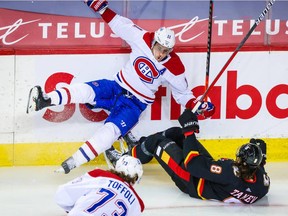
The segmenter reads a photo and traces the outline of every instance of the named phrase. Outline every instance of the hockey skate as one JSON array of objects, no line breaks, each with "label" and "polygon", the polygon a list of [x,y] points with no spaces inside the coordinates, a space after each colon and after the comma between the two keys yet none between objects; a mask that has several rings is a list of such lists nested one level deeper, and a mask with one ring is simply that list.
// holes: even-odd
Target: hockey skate
[{"label": "hockey skate", "polygon": [[38,111],[46,107],[51,106],[51,99],[46,96],[43,92],[40,86],[35,86],[30,90],[29,95],[27,107],[26,112],[27,114],[32,111]]},{"label": "hockey skate", "polygon": [[105,159],[109,169],[114,169],[117,161],[122,155],[120,151],[116,150],[112,145],[112,147],[105,151],[104,154]]},{"label": "hockey skate", "polygon": [[54,171],[57,173],[63,173],[68,174],[72,169],[76,168],[76,166],[75,161],[73,157],[70,157],[67,159],[63,162],[62,161],[61,167]]},{"label": "hockey skate", "polygon": [[128,151],[129,151],[135,146],[139,144],[139,142],[133,134],[129,131],[123,138],[125,141],[128,147]]}]

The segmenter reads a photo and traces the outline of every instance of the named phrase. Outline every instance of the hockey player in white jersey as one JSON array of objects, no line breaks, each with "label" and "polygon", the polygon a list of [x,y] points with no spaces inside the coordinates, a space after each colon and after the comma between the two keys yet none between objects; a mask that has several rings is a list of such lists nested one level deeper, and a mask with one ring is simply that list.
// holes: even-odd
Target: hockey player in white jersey
[{"label": "hockey player in white jersey", "polygon": [[60,186],[59,187],[56,193],[55,198],[56,203],[68,213],[68,216],[86,216],[115,215],[136,216],[141,215],[144,209],[144,203],[132,186],[137,182],[139,183],[143,173],[142,165],[140,160],[124,154],[117,162],[114,170],[107,171],[100,169],[96,169],[86,173],[82,176]]},{"label": "hockey player in white jersey", "polygon": [[[58,171],[62,171],[68,173],[72,169],[90,161],[111,147],[114,142],[120,137],[128,133],[138,122],[141,114],[155,99],[155,94],[161,84],[168,83],[172,91],[172,94],[177,103],[188,109],[192,109],[197,102],[196,98],[188,88],[188,84],[185,75],[185,68],[179,57],[173,50],[175,43],[175,36],[173,31],[168,28],[162,27],[154,32],[149,32],[134,24],[130,19],[120,16],[108,7],[108,2],[104,0],[96,0],[92,1],[86,1],[87,5],[93,10],[100,13],[103,19],[109,26],[113,32],[128,43],[132,49],[128,61],[115,76],[114,80],[102,79],[84,83],[72,84],[67,87],[58,89],[54,91],[44,94],[40,86],[36,86],[30,90],[29,100],[27,108],[27,113],[33,110],[37,111],[49,106],[62,105],[73,103],[86,103],[91,109],[96,108],[107,109],[110,113],[103,126],[98,129],[93,136],[89,139],[70,157],[62,163]],[[215,111],[214,105],[209,102],[203,102],[197,111],[197,114],[207,118],[211,117]]]}]

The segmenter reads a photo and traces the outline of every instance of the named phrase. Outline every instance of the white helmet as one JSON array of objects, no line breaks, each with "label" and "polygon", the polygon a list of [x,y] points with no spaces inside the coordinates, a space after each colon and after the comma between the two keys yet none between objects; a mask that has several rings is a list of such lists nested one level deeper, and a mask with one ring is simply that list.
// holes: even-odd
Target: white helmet
[{"label": "white helmet", "polygon": [[167,48],[172,49],[174,47],[175,43],[175,36],[174,31],[165,27],[162,27],[155,31],[154,38],[152,45],[152,47],[154,46],[155,42],[157,42],[161,45]]},{"label": "white helmet", "polygon": [[128,155],[124,155],[118,160],[117,161],[115,166],[115,170],[118,172],[122,172],[126,175],[130,176],[132,179],[136,174],[138,177],[137,182],[138,184],[143,174],[143,171],[142,164],[139,159]]}]

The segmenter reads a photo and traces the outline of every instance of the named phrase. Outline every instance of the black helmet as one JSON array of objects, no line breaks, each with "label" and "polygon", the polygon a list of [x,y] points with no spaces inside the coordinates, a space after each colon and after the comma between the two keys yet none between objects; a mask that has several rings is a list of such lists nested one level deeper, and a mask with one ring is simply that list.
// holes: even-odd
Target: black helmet
[{"label": "black helmet", "polygon": [[242,163],[249,166],[249,168],[257,168],[260,164],[262,160],[263,157],[261,149],[258,145],[252,143],[248,143],[243,145],[237,150],[236,155],[236,157],[240,158]]}]

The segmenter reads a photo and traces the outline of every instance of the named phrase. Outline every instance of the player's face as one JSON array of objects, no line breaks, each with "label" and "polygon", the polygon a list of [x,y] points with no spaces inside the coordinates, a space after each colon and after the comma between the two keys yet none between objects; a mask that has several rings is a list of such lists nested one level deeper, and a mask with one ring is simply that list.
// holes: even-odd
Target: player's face
[{"label": "player's face", "polygon": [[169,53],[171,50],[168,48],[163,46],[156,42],[152,49],[152,52],[155,58],[158,62],[162,61]]}]

